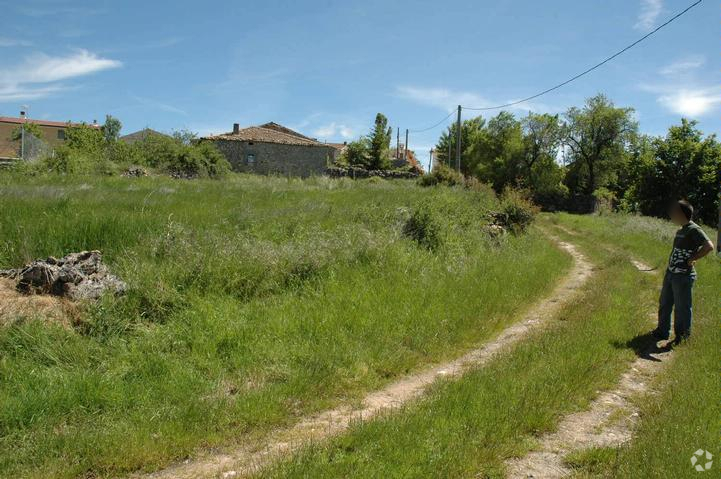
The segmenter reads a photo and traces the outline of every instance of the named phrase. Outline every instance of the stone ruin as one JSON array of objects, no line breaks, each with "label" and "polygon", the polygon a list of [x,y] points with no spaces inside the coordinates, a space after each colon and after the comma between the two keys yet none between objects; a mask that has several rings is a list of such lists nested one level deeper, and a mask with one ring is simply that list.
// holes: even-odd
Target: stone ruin
[{"label": "stone ruin", "polygon": [[47,294],[64,297],[73,300],[92,300],[97,299],[107,291],[116,294],[123,294],[128,286],[118,278],[110,273],[108,268],[102,261],[102,254],[98,251],[84,251],[77,253],[72,253],[60,259],[49,257],[44,260],[36,260],[22,268],[6,270],[0,270],[0,277],[6,277],[15,280],[17,290],[26,294]]}]

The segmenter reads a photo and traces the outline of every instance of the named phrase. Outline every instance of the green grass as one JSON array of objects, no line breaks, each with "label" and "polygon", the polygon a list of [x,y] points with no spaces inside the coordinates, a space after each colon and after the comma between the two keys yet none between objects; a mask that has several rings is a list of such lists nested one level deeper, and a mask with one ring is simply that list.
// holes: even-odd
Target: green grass
[{"label": "green grass", "polygon": [[[644,218],[618,217],[602,218],[561,215],[547,218],[547,227],[553,229],[553,223],[561,223],[583,234],[571,236],[555,231],[578,245],[599,265],[599,271],[586,287],[583,299],[567,307],[554,327],[515,347],[510,353],[458,380],[436,386],[429,396],[385,418],[355,426],[348,433],[326,444],[310,446],[292,457],[260,473],[258,477],[424,477],[504,477],[504,459],[525,454],[535,446],[534,437],[554,429],[563,415],[584,408],[598,391],[612,386],[636,355],[625,344],[635,336],[651,329],[647,313],[654,308],[660,278],[640,273],[628,263],[631,255],[661,266],[669,247],[667,240],[674,230],[663,222]],[[710,331],[719,293],[710,280],[701,283],[697,295],[696,339],[679,349],[667,375],[657,381],[665,390],[660,397],[645,400],[639,437],[629,449],[592,451],[585,455],[575,454],[568,459],[582,477],[684,477],[694,474],[687,460],[698,447],[714,447],[718,431],[718,375],[714,373],[717,357],[718,333]],[[699,267],[703,278],[719,273],[718,265],[707,259]],[[699,404],[709,405],[699,413]]]},{"label": "green grass", "polygon": [[[704,474],[715,476],[720,467],[717,459],[721,454],[719,446],[719,432],[721,428],[721,406],[718,400],[721,381],[718,371],[718,345],[721,341],[721,332],[718,326],[718,299],[721,292],[718,279],[721,269],[717,259],[709,257],[697,266],[699,273],[694,295],[694,328],[692,340],[675,351],[673,360],[652,386],[659,393],[642,399],[639,403],[641,418],[640,426],[634,439],[629,445],[618,450],[596,449],[576,455],[572,458],[579,477],[639,478],[686,477],[703,477],[691,467],[690,457],[698,449],[708,450],[715,456],[714,469]],[[663,266],[668,255],[675,228],[669,224],[659,220],[622,215],[596,219],[567,215],[560,218],[562,222],[584,231],[592,237],[615,243],[653,264]]]},{"label": "green grass", "polygon": [[[410,182],[359,182],[321,179],[293,180],[232,175],[225,181],[174,181],[165,179],[27,178],[0,175],[0,268],[18,266],[34,258],[86,249],[101,249],[112,270],[130,284],[125,298],[108,298],[86,309],[75,329],[20,318],[0,330],[0,477],[40,477],[113,476],[140,469],[153,470],[201,449],[261,437],[272,428],[292,423],[296,417],[351,400],[429,362],[453,357],[498,332],[552,287],[571,262],[539,233],[493,240],[482,229],[487,211],[498,207],[498,200],[486,193],[444,188],[421,189]],[[435,248],[430,249],[402,234],[408,218],[422,210],[424,234],[433,231]]]}]

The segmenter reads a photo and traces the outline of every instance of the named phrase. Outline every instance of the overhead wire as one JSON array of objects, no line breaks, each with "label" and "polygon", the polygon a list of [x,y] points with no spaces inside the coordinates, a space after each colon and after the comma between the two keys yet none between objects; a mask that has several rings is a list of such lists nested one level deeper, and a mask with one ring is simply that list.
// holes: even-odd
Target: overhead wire
[{"label": "overhead wire", "polygon": [[[462,106],[462,109],[477,111],[484,111],[505,108],[517,105],[537,98],[559,89],[599,68],[624,53],[653,35],[685,14],[693,8],[700,4],[704,0],[697,0],[697,1],[678,13],[637,40],[598,63],[578,74],[560,83],[528,97],[500,105],[484,107],[472,107]],[[409,129],[409,132],[418,133],[422,133],[434,129],[443,123],[457,111],[452,110],[449,114],[439,121],[428,127],[419,129]]]},{"label": "overhead wire", "polygon": [[540,92],[520,100],[515,101],[500,105],[487,107],[469,107],[463,106],[462,108],[468,110],[479,111],[499,109],[517,105],[539,97],[558,89],[576,80],[597,69],[634,47],[674,21],[702,2],[704,0],[698,0],[657,27],[637,40],[591,67],[565,81]]}]

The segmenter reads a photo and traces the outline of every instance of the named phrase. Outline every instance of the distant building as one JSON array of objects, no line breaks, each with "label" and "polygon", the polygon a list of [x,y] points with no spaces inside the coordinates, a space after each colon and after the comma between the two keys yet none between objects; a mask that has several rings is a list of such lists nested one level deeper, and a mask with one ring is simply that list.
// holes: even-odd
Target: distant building
[{"label": "distant building", "polygon": [[[42,120],[19,117],[0,117],[0,159],[16,159],[20,157],[21,144],[20,140],[13,141],[11,138],[14,131],[23,123],[34,124],[38,126],[42,134],[38,139],[45,143],[51,148],[61,145],[65,140],[66,129],[71,126],[78,126],[81,124],[76,123]],[[90,127],[97,128],[101,128],[94,122]]]},{"label": "distant building", "polygon": [[395,147],[390,149],[391,164],[393,168],[403,168],[408,167],[421,172],[423,169],[416,157],[414,150],[408,150],[406,156],[405,145],[401,143],[398,153]]},{"label": "distant building", "polygon": [[149,128],[145,128],[139,131],[126,135],[122,136],[118,139],[128,144],[132,144],[139,141],[143,141],[149,137],[171,137],[168,135]]},{"label": "distant building", "polygon": [[233,124],[233,132],[204,137],[200,140],[212,142],[226,157],[235,171],[263,174],[273,174],[304,177],[323,174],[339,153],[338,148],[309,137],[273,122],[257,126],[253,126],[241,129],[238,124]]}]

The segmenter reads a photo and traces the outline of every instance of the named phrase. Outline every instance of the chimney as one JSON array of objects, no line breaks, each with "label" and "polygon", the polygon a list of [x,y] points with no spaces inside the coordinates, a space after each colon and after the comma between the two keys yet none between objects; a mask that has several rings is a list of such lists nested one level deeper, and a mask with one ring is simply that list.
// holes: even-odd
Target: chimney
[{"label": "chimney", "polygon": [[234,123],[233,126],[233,134],[238,134],[240,129],[240,127],[239,123]]}]

